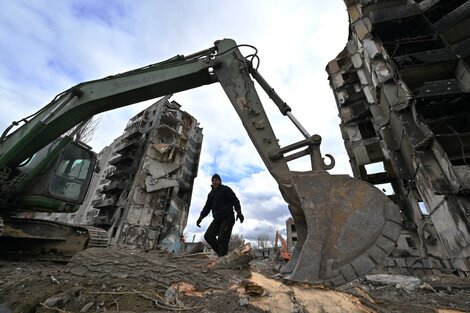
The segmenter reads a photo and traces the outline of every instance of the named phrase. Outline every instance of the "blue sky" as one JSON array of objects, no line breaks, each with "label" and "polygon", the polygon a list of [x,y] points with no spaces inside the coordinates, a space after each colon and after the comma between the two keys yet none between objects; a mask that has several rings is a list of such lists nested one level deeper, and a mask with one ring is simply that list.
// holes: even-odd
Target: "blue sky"
[{"label": "blue sky", "polygon": [[[46,104],[59,93],[80,82],[97,79],[168,59],[178,54],[190,54],[212,46],[215,39],[232,38],[240,44],[256,45],[261,60],[259,71],[291,107],[294,114],[311,134],[317,133],[323,136],[322,152],[335,155],[337,164],[331,173],[351,173],[342,142],[334,97],[329,86],[325,67],[345,46],[348,33],[348,19],[343,1],[300,0],[296,1],[263,1],[259,0],[221,1],[156,0],[152,1],[19,1],[0,0],[0,130],[5,129],[11,122],[31,114]],[[198,177],[195,183],[187,231],[188,238],[201,235],[211,220],[208,216],[199,230],[194,224],[209,192],[210,176],[217,171],[239,196],[246,219],[241,226],[238,221],[233,231],[255,241],[258,234],[269,234],[273,241],[276,228],[283,230],[289,213],[275,182],[266,171],[263,164],[220,86],[214,84],[173,95],[172,99],[182,105],[182,109],[196,117],[203,128],[204,138]],[[101,114],[99,130],[91,144],[97,152],[121,134],[129,118],[152,103],[146,102]],[[280,114],[275,105],[257,89],[282,147],[304,138],[289,120]],[[308,160],[300,160],[291,165],[292,170],[308,170]],[[241,50],[249,55],[250,50]]]}]

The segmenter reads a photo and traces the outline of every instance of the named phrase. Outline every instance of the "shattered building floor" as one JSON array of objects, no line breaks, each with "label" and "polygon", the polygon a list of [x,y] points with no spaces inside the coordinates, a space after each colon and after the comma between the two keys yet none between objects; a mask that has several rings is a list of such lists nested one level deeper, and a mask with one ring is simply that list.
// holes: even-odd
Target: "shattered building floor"
[{"label": "shattered building floor", "polygon": [[[470,312],[470,279],[452,275],[424,276],[421,280],[397,276],[381,277],[371,275],[335,289],[326,287],[292,283],[275,278],[283,264],[267,260],[253,260],[245,266],[235,263],[217,261],[205,254],[177,256],[157,251],[145,252],[134,249],[112,247],[104,249],[92,248],[77,254],[67,265],[47,262],[14,262],[0,261],[0,312],[172,312],[176,311],[191,312],[392,312]],[[389,282],[385,278],[396,278]]]}]

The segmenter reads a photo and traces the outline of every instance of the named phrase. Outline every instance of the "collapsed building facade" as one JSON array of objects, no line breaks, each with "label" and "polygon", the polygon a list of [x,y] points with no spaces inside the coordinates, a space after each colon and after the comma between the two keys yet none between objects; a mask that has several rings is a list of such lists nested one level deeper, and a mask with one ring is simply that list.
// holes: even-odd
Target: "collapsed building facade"
[{"label": "collapsed building facade", "polygon": [[391,255],[384,266],[391,272],[442,271],[455,273],[464,276],[470,276],[470,50],[470,1],[454,0],[363,0],[359,1],[346,0],[350,23],[349,39],[345,48],[327,67],[331,87],[334,92],[341,122],[340,127],[354,177],[388,190],[387,194],[401,208],[403,229],[396,252]]},{"label": "collapsed building facade", "polygon": [[180,250],[180,244],[187,222],[194,180],[197,175],[199,159],[203,138],[202,131],[196,119],[183,110],[176,101],[169,101],[170,96],[162,98],[130,119],[123,133],[98,154],[100,169],[99,173],[95,173],[86,197],[80,209],[75,214],[53,213],[35,213],[35,217],[74,224],[93,226],[107,231],[110,245],[122,244],[150,250],[159,246],[172,251]]},{"label": "collapsed building facade", "polygon": [[103,174],[96,187],[95,197],[92,201],[92,214],[88,213],[87,223],[107,230],[112,244],[124,244],[146,249],[154,249],[159,245],[171,251],[178,251],[187,221],[194,180],[197,175],[198,166],[203,136],[196,119],[180,109],[180,105],[174,101],[169,102],[169,97],[164,97],[148,108],[130,119],[122,136],[114,143],[109,161],[103,167]]}]

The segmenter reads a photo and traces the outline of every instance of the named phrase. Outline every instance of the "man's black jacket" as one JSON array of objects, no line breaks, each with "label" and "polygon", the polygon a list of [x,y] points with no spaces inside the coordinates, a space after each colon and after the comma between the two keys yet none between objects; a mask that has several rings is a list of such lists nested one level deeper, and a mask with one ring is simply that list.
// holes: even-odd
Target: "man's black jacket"
[{"label": "man's black jacket", "polygon": [[206,217],[212,209],[212,215],[215,220],[221,220],[231,216],[233,217],[233,212],[234,208],[237,213],[241,213],[241,208],[239,200],[234,193],[231,188],[222,184],[217,187],[212,189],[208,196],[206,203],[201,211],[200,218]]}]

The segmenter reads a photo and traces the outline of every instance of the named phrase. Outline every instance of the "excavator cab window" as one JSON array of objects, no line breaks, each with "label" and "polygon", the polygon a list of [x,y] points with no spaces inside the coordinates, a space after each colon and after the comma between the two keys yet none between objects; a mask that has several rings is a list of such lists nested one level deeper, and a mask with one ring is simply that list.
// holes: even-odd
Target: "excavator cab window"
[{"label": "excavator cab window", "polygon": [[93,154],[80,146],[71,144],[67,146],[57,167],[48,191],[58,198],[73,201],[78,201],[83,198],[88,186],[88,179],[94,169],[92,159],[93,161]]},{"label": "excavator cab window", "polygon": [[63,149],[58,156],[54,156],[52,152],[59,142],[60,139],[43,148],[43,149],[34,156],[20,169],[26,174],[34,172],[36,167],[40,168],[40,164],[46,161],[49,165],[40,172],[30,184],[23,191],[18,202],[25,210],[49,212],[75,212],[83,202],[95,168],[96,157],[89,147],[83,144],[75,142],[68,143]]}]

